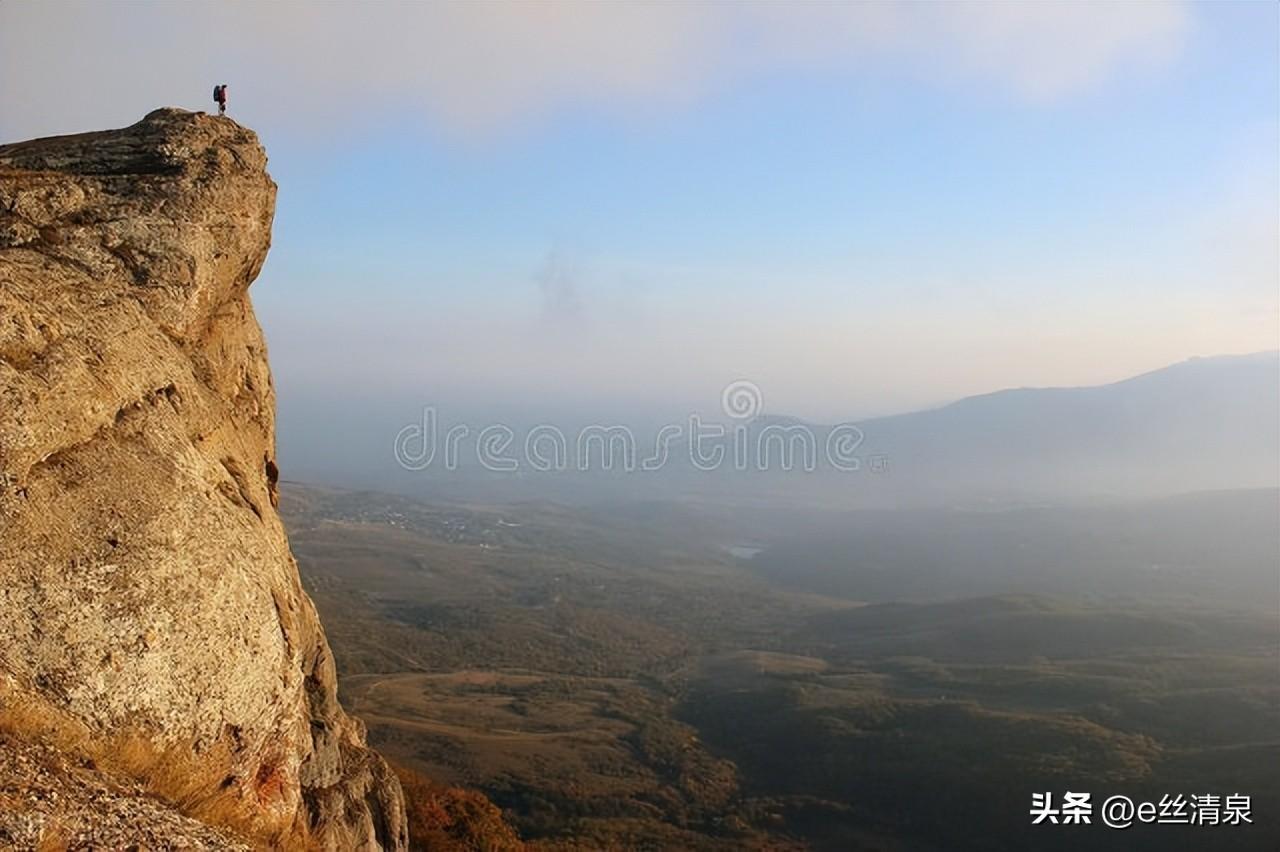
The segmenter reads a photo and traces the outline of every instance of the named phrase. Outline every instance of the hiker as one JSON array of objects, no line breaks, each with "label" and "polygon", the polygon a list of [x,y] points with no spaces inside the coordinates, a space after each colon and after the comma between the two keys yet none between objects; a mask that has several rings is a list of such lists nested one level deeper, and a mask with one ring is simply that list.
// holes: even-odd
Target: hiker
[{"label": "hiker", "polygon": [[227,98],[227,90],[228,88],[226,84],[220,84],[215,86],[213,93],[213,98],[219,107],[219,115],[225,115]]}]

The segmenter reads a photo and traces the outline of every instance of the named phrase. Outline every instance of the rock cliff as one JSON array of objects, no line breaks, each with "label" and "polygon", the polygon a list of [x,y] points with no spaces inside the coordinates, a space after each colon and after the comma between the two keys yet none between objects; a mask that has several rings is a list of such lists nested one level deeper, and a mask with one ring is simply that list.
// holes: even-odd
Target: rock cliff
[{"label": "rock cliff", "polygon": [[337,702],[333,659],[310,600],[304,592],[277,511],[273,389],[264,342],[247,294],[268,253],[276,189],[257,137],[230,119],[162,108],[129,128],[0,146],[0,717],[55,719],[86,761],[109,761],[150,750],[172,775],[179,764],[189,775],[180,806],[199,800],[264,843],[346,850],[405,847],[406,833],[400,785]]}]

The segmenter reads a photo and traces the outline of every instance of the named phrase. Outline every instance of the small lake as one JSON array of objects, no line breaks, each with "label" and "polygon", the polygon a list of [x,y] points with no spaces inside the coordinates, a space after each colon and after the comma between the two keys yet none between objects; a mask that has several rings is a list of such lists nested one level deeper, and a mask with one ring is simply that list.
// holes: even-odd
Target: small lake
[{"label": "small lake", "polygon": [[724,550],[737,559],[748,560],[752,559],[765,548],[761,545],[750,543],[738,543],[724,546]]}]

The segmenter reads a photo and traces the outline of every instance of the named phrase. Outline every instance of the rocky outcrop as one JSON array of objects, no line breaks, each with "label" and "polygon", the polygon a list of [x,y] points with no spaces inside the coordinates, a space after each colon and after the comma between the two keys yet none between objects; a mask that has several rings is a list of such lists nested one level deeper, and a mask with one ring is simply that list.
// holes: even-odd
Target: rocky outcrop
[{"label": "rocky outcrop", "polygon": [[145,738],[166,754],[189,753],[192,772],[207,774],[220,794],[249,811],[277,842],[333,849],[404,848],[406,840],[400,786],[380,758],[366,747],[363,727],[338,705],[333,659],[311,602],[303,591],[275,505],[274,394],[263,339],[247,294],[269,251],[275,192],[257,136],[228,119],[164,108],[126,129],[0,145],[0,702],[31,698],[75,722],[100,746],[124,734]]}]

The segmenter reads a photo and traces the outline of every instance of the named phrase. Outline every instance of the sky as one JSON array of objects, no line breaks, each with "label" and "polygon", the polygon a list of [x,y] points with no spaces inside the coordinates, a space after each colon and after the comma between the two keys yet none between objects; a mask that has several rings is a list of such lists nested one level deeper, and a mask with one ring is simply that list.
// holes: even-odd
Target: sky
[{"label": "sky", "polygon": [[1274,3],[625,4],[535,3],[443,4],[74,3],[0,0],[0,139],[10,140],[129,124],[159,105],[208,110],[213,83],[229,84],[231,116],[260,133],[280,190],[272,254],[252,294],[269,343],[286,433],[331,410],[410,410],[423,405],[601,418],[714,407],[725,384],[745,378],[761,388],[765,411],[828,421],[903,411],[1005,387],[1101,384],[1195,356],[1280,348],[1280,169],[1280,6]]}]

